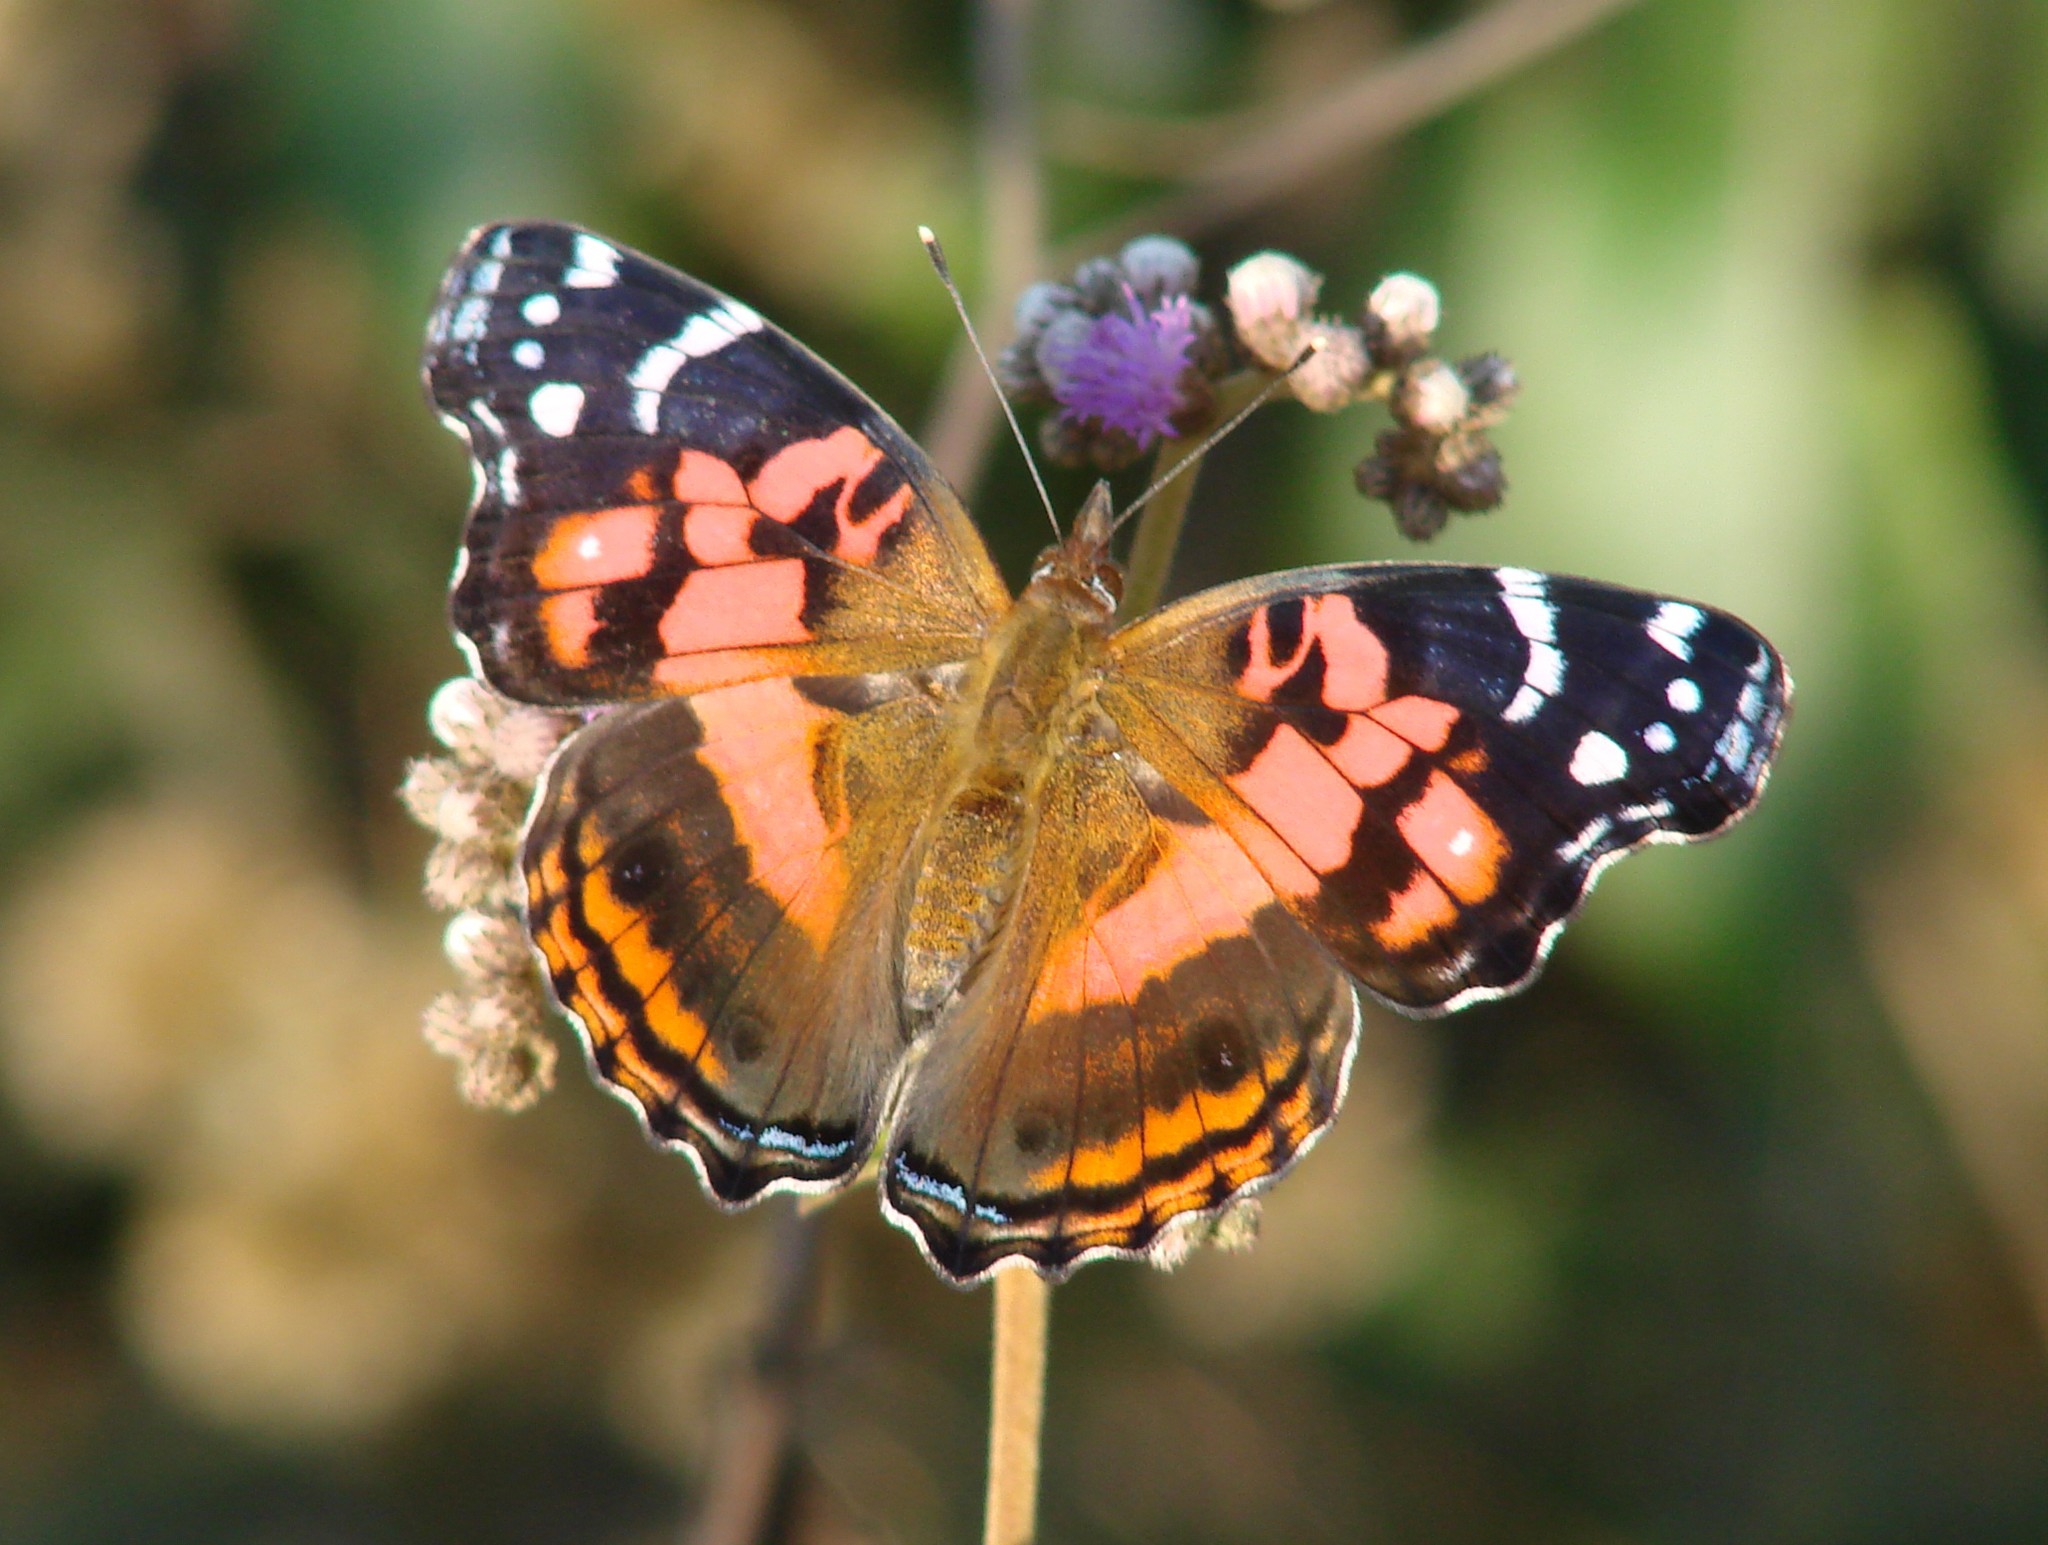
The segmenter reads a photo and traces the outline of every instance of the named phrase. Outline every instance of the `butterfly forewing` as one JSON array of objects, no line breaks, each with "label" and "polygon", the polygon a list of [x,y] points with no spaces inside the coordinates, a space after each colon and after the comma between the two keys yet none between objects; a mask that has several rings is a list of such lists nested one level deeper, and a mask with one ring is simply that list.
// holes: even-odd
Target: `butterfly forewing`
[{"label": "butterfly forewing", "polygon": [[476,231],[448,272],[429,329],[425,371],[433,404],[468,439],[478,483],[451,612],[489,681],[513,697],[551,704],[641,698],[784,674],[893,670],[970,657],[1008,597],[964,511],[921,452],[869,399],[742,303],[590,233],[557,224],[510,224]]},{"label": "butterfly forewing", "polygon": [[1612,586],[1518,570],[1399,564],[1330,567],[1262,578],[1193,597],[1118,635],[1103,701],[1136,746],[1236,839],[1292,909],[1377,994],[1403,1008],[1436,1012],[1525,982],[1605,861],[1645,841],[1693,838],[1719,830],[1755,803],[1774,753],[1790,690],[1781,662],[1756,632],[1722,612]]}]

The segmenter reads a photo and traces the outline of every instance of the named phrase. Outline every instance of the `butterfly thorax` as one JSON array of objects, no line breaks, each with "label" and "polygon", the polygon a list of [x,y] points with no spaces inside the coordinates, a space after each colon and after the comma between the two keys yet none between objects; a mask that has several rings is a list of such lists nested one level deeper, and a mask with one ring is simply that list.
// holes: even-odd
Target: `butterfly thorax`
[{"label": "butterfly thorax", "polygon": [[1063,754],[1099,755],[1115,748],[1118,732],[1094,702],[1097,679],[1121,590],[1121,573],[1107,555],[1109,516],[1106,486],[1097,488],[1064,541],[1043,554],[1026,588],[990,635],[955,701],[956,726],[948,793],[925,824],[903,943],[905,1004],[919,1018],[939,1008],[961,983],[998,928],[1030,854],[1045,776]]}]

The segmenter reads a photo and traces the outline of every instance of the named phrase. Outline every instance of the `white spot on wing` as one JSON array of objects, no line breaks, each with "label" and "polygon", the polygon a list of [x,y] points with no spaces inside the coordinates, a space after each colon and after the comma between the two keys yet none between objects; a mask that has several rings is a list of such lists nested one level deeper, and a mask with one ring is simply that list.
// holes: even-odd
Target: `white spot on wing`
[{"label": "white spot on wing", "polygon": [[1455,857],[1462,857],[1471,852],[1475,842],[1474,834],[1469,830],[1461,828],[1451,838],[1447,844],[1448,852]]},{"label": "white spot on wing", "polygon": [[536,387],[529,400],[529,412],[534,424],[546,434],[559,438],[574,433],[583,407],[585,395],[583,388],[572,383],[552,382]]},{"label": "white spot on wing", "polygon": [[1652,640],[1679,659],[1690,661],[1694,655],[1689,639],[1704,623],[1705,615],[1699,608],[1683,602],[1663,602],[1645,626]]},{"label": "white spot on wing", "polygon": [[609,244],[587,233],[579,233],[574,239],[571,265],[564,274],[564,283],[573,288],[603,288],[618,283],[619,252]]},{"label": "white spot on wing", "polygon": [[1674,710],[1688,714],[1698,711],[1703,699],[1697,683],[1687,677],[1677,677],[1669,683],[1666,693],[1667,701]]},{"label": "white spot on wing", "polygon": [[1569,767],[1570,776],[1582,786],[1595,786],[1614,781],[1624,776],[1628,770],[1628,756],[1619,744],[1600,731],[1589,731],[1579,741]]},{"label": "white spot on wing", "polygon": [[736,301],[729,301],[690,318],[674,338],[648,349],[629,374],[628,382],[635,390],[633,412],[636,424],[647,434],[657,431],[660,399],[676,374],[690,360],[711,355],[764,326],[762,318],[755,311]]},{"label": "white spot on wing", "polygon": [[537,371],[544,364],[545,352],[542,345],[531,339],[524,339],[515,344],[511,352],[514,362],[523,368]]},{"label": "white spot on wing", "polygon": [[1522,723],[1534,717],[1548,698],[1561,690],[1564,676],[1564,656],[1555,644],[1556,607],[1548,599],[1546,578],[1538,572],[1508,566],[1494,571],[1502,590],[1502,603],[1529,650],[1523,680],[1504,714],[1507,722]]},{"label": "white spot on wing", "polygon": [[479,263],[472,272],[469,288],[474,294],[487,295],[494,293],[503,277],[504,263],[492,260]]},{"label": "white spot on wing", "polygon": [[508,438],[503,425],[485,398],[473,399],[470,405],[471,414],[494,439],[502,441]]},{"label": "white spot on wing", "polygon": [[1607,816],[1598,816],[1588,823],[1577,836],[1557,849],[1558,857],[1567,863],[1576,863],[1587,856],[1613,829],[1613,822]]},{"label": "white spot on wing", "polygon": [[448,337],[457,342],[473,342],[482,337],[486,327],[490,311],[490,300],[479,296],[469,296],[456,306],[448,327]]},{"label": "white spot on wing", "polygon": [[1656,754],[1667,754],[1676,748],[1677,741],[1676,736],[1670,725],[1658,720],[1647,726],[1642,735],[1643,742],[1647,749]]},{"label": "white spot on wing", "polygon": [[1749,727],[1740,720],[1733,720],[1725,728],[1715,748],[1716,753],[1731,770],[1739,770],[1747,763],[1753,744],[1753,738]]},{"label": "white spot on wing", "polygon": [[502,452],[498,461],[498,487],[500,500],[508,505],[517,504],[519,497],[519,477],[516,451],[508,445]]},{"label": "white spot on wing", "polygon": [[521,314],[530,325],[539,326],[550,325],[558,319],[561,313],[560,301],[553,293],[541,292],[528,297],[521,307]]}]

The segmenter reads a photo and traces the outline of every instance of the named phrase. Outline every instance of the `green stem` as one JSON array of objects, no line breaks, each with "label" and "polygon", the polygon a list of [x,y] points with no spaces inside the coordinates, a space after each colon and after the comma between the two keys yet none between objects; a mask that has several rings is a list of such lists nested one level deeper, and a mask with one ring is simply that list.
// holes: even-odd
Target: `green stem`
[{"label": "green stem", "polygon": [[1167,587],[1205,447],[1202,441],[1255,398],[1272,380],[1272,373],[1255,368],[1241,371],[1217,383],[1213,403],[1203,418],[1177,438],[1162,443],[1154,459],[1155,477],[1176,473],[1143,507],[1126,566],[1126,582],[1119,616],[1128,622],[1157,607]]}]

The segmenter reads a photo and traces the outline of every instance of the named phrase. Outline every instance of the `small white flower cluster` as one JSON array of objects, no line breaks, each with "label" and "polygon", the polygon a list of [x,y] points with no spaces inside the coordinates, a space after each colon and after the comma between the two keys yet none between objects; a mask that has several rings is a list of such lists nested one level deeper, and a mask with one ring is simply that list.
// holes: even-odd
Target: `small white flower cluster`
[{"label": "small white flower cluster", "polygon": [[1436,287],[1414,274],[1398,273],[1384,277],[1366,300],[1359,326],[1314,313],[1323,277],[1285,253],[1266,251],[1238,263],[1228,276],[1228,308],[1240,343],[1268,370],[1287,370],[1310,345],[1319,347],[1289,378],[1291,394],[1313,411],[1332,413],[1365,400],[1386,400],[1395,422],[1354,472],[1360,492],[1391,505],[1402,532],[1419,541],[1440,532],[1452,513],[1473,513],[1496,507],[1506,489],[1499,456],[1487,436],[1519,388],[1513,369],[1499,355],[1485,354],[1452,365],[1432,353],[1442,309]]},{"label": "small white flower cluster", "polygon": [[477,1105],[515,1111],[529,1106],[552,1085],[556,1051],[545,1031],[547,1012],[543,989],[522,921],[517,842],[534,786],[556,746],[581,722],[577,717],[511,703],[467,675],[445,682],[429,704],[429,724],[447,754],[421,758],[410,764],[399,795],[412,815],[438,837],[426,863],[425,892],[431,905],[454,913],[444,936],[445,952],[465,981],[463,987],[436,997],[425,1013],[423,1031],[430,1046],[460,1063],[464,1098]]},{"label": "small white flower cluster", "polygon": [[1334,413],[1359,401],[1387,398],[1395,387],[1394,371],[1425,353],[1440,319],[1441,307],[1435,287],[1417,276],[1400,272],[1383,279],[1366,302],[1362,327],[1313,312],[1324,278],[1285,252],[1265,251],[1239,262],[1228,274],[1227,304],[1238,338],[1249,353],[1268,369],[1285,370],[1310,346],[1319,350],[1294,373],[1289,384],[1295,397],[1316,412]]}]

